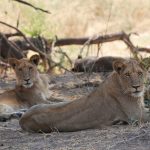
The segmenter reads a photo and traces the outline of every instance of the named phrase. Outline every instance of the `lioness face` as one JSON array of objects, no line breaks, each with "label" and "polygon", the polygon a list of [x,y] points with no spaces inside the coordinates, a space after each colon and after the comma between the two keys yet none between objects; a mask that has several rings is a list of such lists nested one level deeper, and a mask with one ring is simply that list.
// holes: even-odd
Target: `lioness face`
[{"label": "lioness face", "polygon": [[35,55],[34,57],[33,55],[29,61],[25,59],[18,60],[14,58],[9,59],[9,62],[12,66],[16,74],[17,84],[17,85],[22,86],[25,88],[31,88],[37,80],[38,76],[38,73],[37,68],[34,63],[34,62],[38,63],[34,60],[33,60],[33,56],[34,58],[35,60]]},{"label": "lioness face", "polygon": [[114,70],[118,73],[119,77],[119,81],[124,94],[126,94],[135,97],[140,97],[144,94],[144,90],[145,84],[144,84],[146,77],[146,72],[139,63],[135,60],[131,59],[132,60],[119,60],[114,62],[113,67],[114,65]]}]

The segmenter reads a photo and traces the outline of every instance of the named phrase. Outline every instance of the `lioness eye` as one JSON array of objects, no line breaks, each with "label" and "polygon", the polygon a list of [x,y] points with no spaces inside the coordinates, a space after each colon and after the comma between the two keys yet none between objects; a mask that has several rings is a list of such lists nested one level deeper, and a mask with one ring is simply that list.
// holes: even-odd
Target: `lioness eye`
[{"label": "lioness eye", "polygon": [[129,77],[130,75],[130,73],[126,73],[125,76]]},{"label": "lioness eye", "polygon": [[138,72],[138,76],[139,74],[141,77],[142,73],[143,72]]},{"label": "lioness eye", "polygon": [[22,71],[22,68],[17,69],[20,71]]},{"label": "lioness eye", "polygon": [[31,68],[33,67],[29,67],[29,70],[33,69]]}]

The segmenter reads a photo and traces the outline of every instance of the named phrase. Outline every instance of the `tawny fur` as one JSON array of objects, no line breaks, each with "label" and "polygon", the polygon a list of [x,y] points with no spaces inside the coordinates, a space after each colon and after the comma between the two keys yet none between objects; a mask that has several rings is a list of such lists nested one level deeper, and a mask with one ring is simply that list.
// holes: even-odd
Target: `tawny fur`
[{"label": "tawny fur", "polygon": [[86,97],[80,99],[75,101],[62,103],[51,105],[52,104],[46,105],[42,104],[34,106],[27,111],[22,117],[19,122],[22,129],[31,132],[40,132],[38,131],[47,132],[51,132],[55,130],[64,132],[71,131],[75,131],[94,128],[101,128],[105,126],[109,126],[120,120],[121,121],[129,122],[132,120],[141,122],[145,122],[150,121],[150,117],[147,110],[144,106],[143,96],[144,90],[144,82],[146,78],[146,72],[137,61],[133,60],[116,60],[113,65],[114,71],[97,89]]}]

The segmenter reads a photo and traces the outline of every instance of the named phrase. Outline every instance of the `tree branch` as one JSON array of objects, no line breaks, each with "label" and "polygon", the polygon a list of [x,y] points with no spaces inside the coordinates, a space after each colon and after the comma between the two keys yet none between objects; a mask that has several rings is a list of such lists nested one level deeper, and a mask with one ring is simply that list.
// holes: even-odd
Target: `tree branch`
[{"label": "tree branch", "polygon": [[15,33],[7,33],[4,35],[8,38],[15,36],[21,36],[21,34],[17,32]]},{"label": "tree branch", "polygon": [[0,24],[2,24],[14,29],[15,30],[21,35],[19,36],[22,36],[25,40],[26,41],[29,43],[32,49],[33,50],[34,50],[40,54],[41,55],[45,57],[46,57],[46,54],[42,52],[31,42],[30,41],[20,30],[15,27],[4,22],[0,21]]},{"label": "tree branch", "polygon": [[111,34],[96,36],[91,37],[77,38],[69,38],[61,39],[57,39],[54,45],[54,46],[58,46],[75,45],[85,45],[85,43],[89,45],[92,44],[97,44],[101,43],[110,42],[118,40],[121,40],[130,48],[131,52],[135,54],[135,53],[140,52],[146,52],[150,53],[150,48],[138,47],[134,46],[130,39],[130,36],[136,33],[132,33],[128,34],[124,32],[120,32],[118,33]]},{"label": "tree branch", "polygon": [[39,10],[45,13],[51,14],[52,13],[47,10],[44,10],[29,3],[25,1],[21,0],[12,0],[18,2],[33,8],[36,10]]},{"label": "tree branch", "polygon": [[[14,29],[21,35],[19,36],[22,36],[27,43],[29,43],[30,46],[32,50],[36,51],[37,52],[38,52],[41,57],[41,59],[42,57],[44,61],[44,58],[48,60],[49,61],[51,61],[47,55],[45,55],[47,54],[43,52],[32,43],[20,30],[15,27],[4,22],[0,21],[0,24],[2,24]],[[16,46],[14,42],[12,45],[12,46]]]}]

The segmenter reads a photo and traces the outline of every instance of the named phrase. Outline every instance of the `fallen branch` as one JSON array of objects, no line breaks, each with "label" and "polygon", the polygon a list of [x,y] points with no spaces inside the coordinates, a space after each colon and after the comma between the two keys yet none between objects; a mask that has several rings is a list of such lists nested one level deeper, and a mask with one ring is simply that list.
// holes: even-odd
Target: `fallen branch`
[{"label": "fallen branch", "polygon": [[139,52],[145,52],[150,53],[150,48],[138,47],[137,48]]},{"label": "fallen branch", "polygon": [[[139,53],[137,52],[146,52],[150,53],[150,48],[139,47],[133,46],[135,45],[131,42],[130,37],[132,34],[136,34],[134,33],[132,33],[128,34],[124,32],[119,32],[119,33],[103,35],[90,37],[80,38],[74,38],[58,39],[58,38],[53,40],[51,39],[45,39],[46,45],[48,45],[49,51],[50,52],[53,47],[59,46],[72,45],[74,44],[79,45],[83,45],[83,49],[84,47],[84,46],[92,44],[100,44],[106,42],[110,42],[114,41],[119,40],[123,41],[129,48],[133,54],[135,58],[139,59],[140,60],[138,56]],[[20,30],[15,27],[4,22],[0,21],[0,23],[16,30],[16,34],[15,32],[13,36],[18,35],[23,37],[24,41],[20,42],[22,40],[14,41],[14,43],[10,43],[17,48],[17,46],[21,49],[26,50],[30,49],[34,51],[38,52],[43,60],[46,58],[50,64],[50,62],[52,62],[47,55],[47,50],[46,52],[44,48],[43,52],[31,39],[35,39],[33,38],[27,38]],[[24,49],[20,47],[19,42],[21,43],[21,44],[25,42]],[[64,68],[58,63],[53,63],[55,64],[66,70],[66,68]],[[6,34],[6,37],[11,37],[11,34]],[[67,55],[66,56],[64,52],[63,54],[68,58]]]},{"label": "fallen branch", "polygon": [[[95,44],[99,44],[107,42],[113,42],[111,41],[121,40],[130,48],[131,52],[135,54],[135,53],[140,52],[145,52],[150,53],[150,48],[138,47],[134,46],[130,39],[130,37],[132,34],[133,33],[127,34],[124,32],[121,32],[117,33],[97,36],[93,37],[77,38],[72,38],[56,39],[53,45],[53,47],[61,46],[74,45],[84,45],[82,49],[81,48],[81,52],[86,45]],[[0,21],[0,23],[1,23],[10,27],[18,31],[15,33],[6,34],[6,37],[17,36],[24,36],[22,37],[26,40],[25,41],[21,40],[15,40],[15,43],[23,43],[20,45],[25,45],[21,48],[24,50],[32,49],[34,51],[38,52],[34,45],[33,44],[32,39],[33,39],[34,42],[34,38],[29,38],[28,38],[18,29],[12,26]],[[51,48],[53,41],[52,39],[47,39],[43,38],[47,47],[47,52],[51,52]],[[38,36],[37,39],[35,37],[35,41],[38,40]],[[38,50],[41,51],[41,49]],[[133,34],[135,34],[134,32]]]},{"label": "fallen branch", "polygon": [[33,8],[36,10],[39,10],[45,13],[51,14],[52,13],[47,10],[44,10],[29,3],[25,1],[21,0],[12,0],[18,2]]},{"label": "fallen branch", "polygon": [[150,48],[142,48],[134,46],[130,39],[130,36],[136,33],[132,33],[128,34],[124,32],[121,32],[117,33],[97,36],[91,38],[87,37],[83,38],[72,38],[60,39],[56,40],[55,44],[54,45],[54,46],[58,46],[75,45],[85,45],[85,43],[89,45],[92,44],[98,44],[102,43],[115,41],[118,40],[122,40],[130,49],[133,54],[134,54],[140,51],[141,52],[146,52],[150,53]]},{"label": "fallen branch", "polygon": [[59,39],[55,42],[55,46],[60,46],[71,45],[75,44],[76,45],[82,45],[86,43],[88,40],[88,44],[96,44],[100,43],[109,42],[117,40],[122,40],[127,37],[127,34],[124,32],[119,32],[119,33],[104,35],[90,37],[78,38],[73,38]]}]

